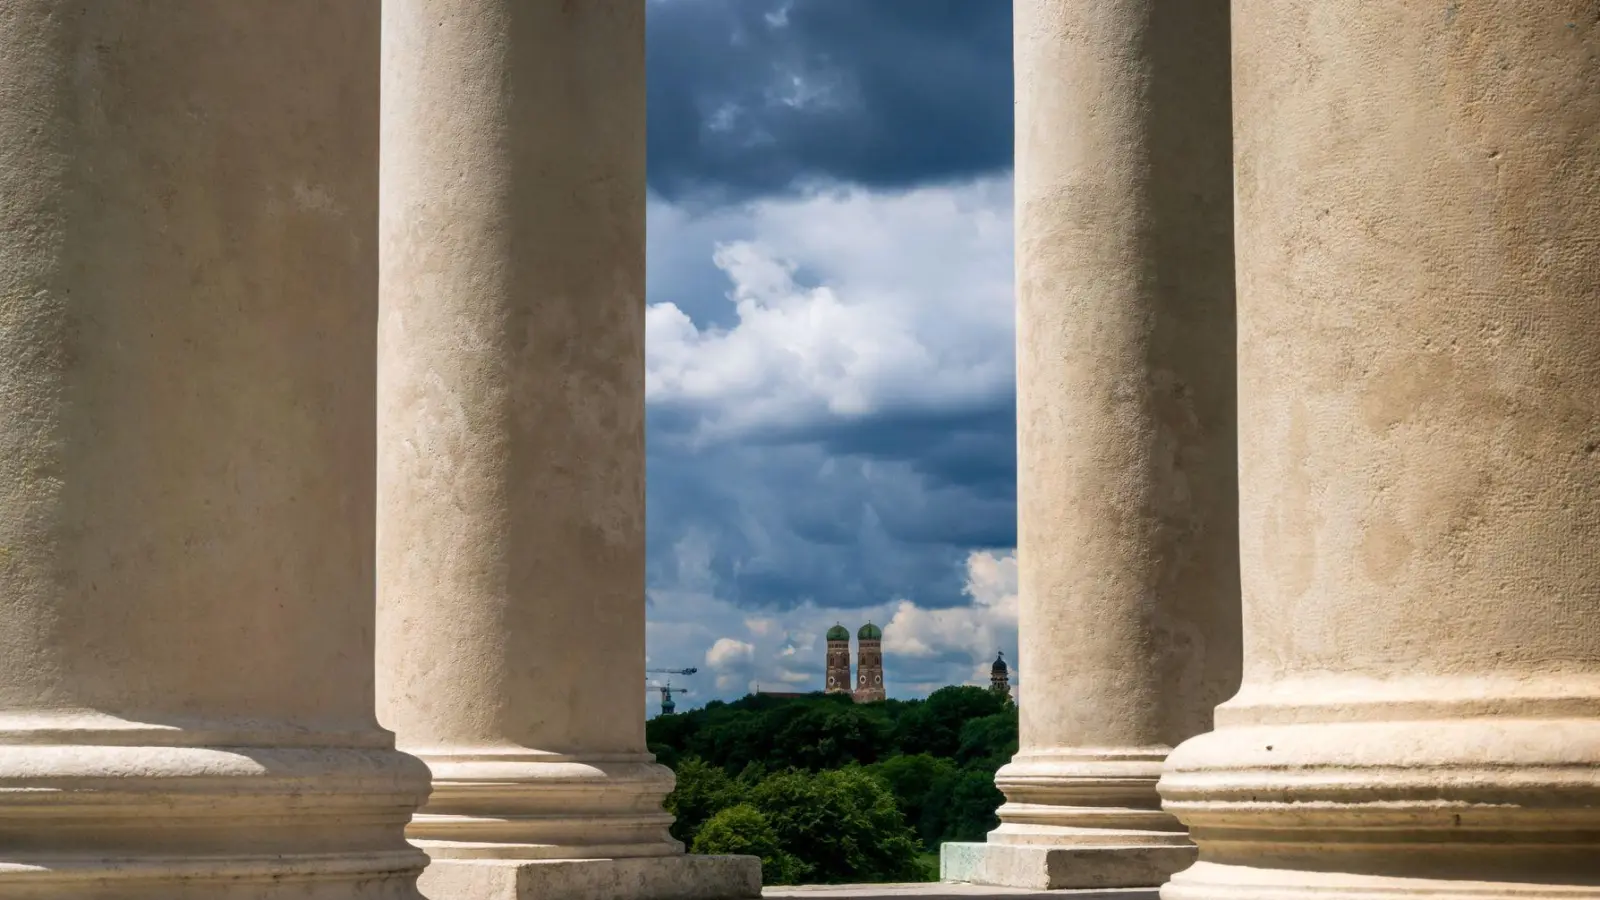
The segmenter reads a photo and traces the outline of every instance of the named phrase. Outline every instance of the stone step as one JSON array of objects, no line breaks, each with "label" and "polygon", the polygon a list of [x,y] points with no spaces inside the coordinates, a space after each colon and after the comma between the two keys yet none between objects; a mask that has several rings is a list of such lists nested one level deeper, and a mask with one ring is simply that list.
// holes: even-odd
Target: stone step
[{"label": "stone step", "polygon": [[916,898],[920,900],[975,900],[979,898],[996,898],[1000,900],[1014,900],[1018,898],[1052,898],[1058,900],[1158,900],[1158,888],[1072,890],[1068,889],[1047,891],[951,883],[918,883],[912,884],[821,885],[769,887],[762,891],[762,898],[791,898],[795,900],[823,900],[829,898],[856,900],[893,900],[897,898]]}]

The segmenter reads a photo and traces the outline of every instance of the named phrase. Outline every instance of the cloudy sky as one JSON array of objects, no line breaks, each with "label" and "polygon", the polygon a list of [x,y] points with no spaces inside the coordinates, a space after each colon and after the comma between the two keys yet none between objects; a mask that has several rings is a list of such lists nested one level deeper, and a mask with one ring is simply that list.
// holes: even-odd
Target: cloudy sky
[{"label": "cloudy sky", "polygon": [[943,684],[983,681],[996,649],[1015,659],[1016,622],[1013,304],[1011,300],[1011,4],[1002,0],[650,0],[648,26],[650,172],[648,312],[649,655],[651,667],[698,667],[688,705],[765,690],[807,690],[821,687],[824,630],[838,620],[854,629],[869,619],[884,626],[890,696],[920,696]]}]

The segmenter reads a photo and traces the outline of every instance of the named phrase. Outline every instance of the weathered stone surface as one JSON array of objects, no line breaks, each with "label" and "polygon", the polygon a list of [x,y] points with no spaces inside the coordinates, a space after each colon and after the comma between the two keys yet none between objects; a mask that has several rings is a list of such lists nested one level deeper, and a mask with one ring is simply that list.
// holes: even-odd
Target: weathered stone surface
[{"label": "weathered stone surface", "polygon": [[1238,207],[1241,526],[1246,662],[1243,688],[1217,711],[1217,729],[1176,749],[1160,786],[1168,808],[1192,827],[1203,860],[1162,889],[1166,900],[1600,897],[1600,325],[1600,22],[1592,2],[1355,3],[1335,8],[1315,0],[1235,0],[1233,16]]},{"label": "weathered stone surface", "polygon": [[644,732],[644,5],[634,0],[396,0],[384,3],[379,431],[379,716],[432,769],[434,794],[407,832],[433,859],[424,884],[430,898],[535,897],[684,900],[752,897],[760,885],[757,859],[685,858],[661,803],[674,778],[646,752]]},{"label": "weathered stone surface", "polygon": [[1194,846],[1021,846],[980,843],[947,842],[940,847],[941,880],[1042,890],[1069,888],[1123,888],[1160,886],[1173,874],[1194,864],[1196,853]]},{"label": "weathered stone surface", "polygon": [[629,0],[568,3],[522,0],[396,0],[384,4],[379,432],[379,718],[434,771],[434,794],[408,832],[432,857],[609,858],[680,854],[661,804],[673,777],[646,752],[644,736],[644,5]]},{"label": "weathered stone surface", "polygon": [[259,3],[60,3],[53,0],[0,0],[0,712],[0,895],[10,900],[414,899],[424,856],[405,842],[402,828],[427,791],[427,771],[375,724],[372,710],[373,438],[379,17],[376,3],[312,0]]},{"label": "weathered stone surface", "polygon": [[1000,900],[1013,900],[1019,898],[1052,898],[1056,900],[1157,900],[1157,891],[1153,889],[1069,890],[1047,891],[984,885],[937,883],[915,884],[798,886],[794,887],[769,887],[763,891],[762,898],[793,898],[799,900],[891,900],[898,898],[917,898],[921,900],[980,900],[985,897]]},{"label": "weathered stone surface", "polygon": [[418,883],[427,900],[639,900],[747,900],[761,896],[760,862],[755,857],[682,855],[661,858],[547,860],[543,861],[442,859],[431,863]]},{"label": "weathered stone surface", "polygon": [[[1155,887],[1172,868],[1150,860],[1184,858],[1194,851],[1179,822],[1161,809],[1155,785],[1170,747],[1211,727],[1211,709],[1237,688],[1239,667],[1228,38],[1228,0],[1160,4],[1151,0],[1020,0],[1015,4],[1018,405],[1018,535],[1021,657],[1020,752],[995,778],[1006,799],[988,844],[1010,848],[1073,848],[1066,855],[1006,849],[989,865],[978,864],[979,849],[958,851],[976,872],[1006,873],[1029,885],[1082,875],[1085,886],[1104,883],[1102,873],[1145,871]],[[1104,855],[1133,852],[1131,866],[1081,863]]]}]

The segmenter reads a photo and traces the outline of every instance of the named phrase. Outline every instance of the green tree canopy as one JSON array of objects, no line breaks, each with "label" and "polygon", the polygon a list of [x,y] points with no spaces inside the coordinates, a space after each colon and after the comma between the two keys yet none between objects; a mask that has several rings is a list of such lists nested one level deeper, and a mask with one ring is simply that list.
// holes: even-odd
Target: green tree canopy
[{"label": "green tree canopy", "polygon": [[746,786],[731,777],[722,769],[695,758],[686,758],[679,763],[676,770],[676,787],[666,798],[665,809],[675,817],[671,830],[672,836],[692,848],[701,826],[721,810],[740,803]]},{"label": "green tree canopy", "polygon": [[997,713],[968,720],[960,727],[955,759],[964,766],[976,765],[993,770],[1005,764],[1015,755],[1018,749],[1018,720],[1015,706]]},{"label": "green tree canopy", "polygon": [[777,732],[772,762],[776,766],[797,768],[812,771],[840,768],[853,763],[872,763],[888,748],[887,728],[884,722],[859,707],[828,704],[803,708]]},{"label": "green tree canopy", "polygon": [[[672,833],[693,848],[703,827],[722,811],[745,803],[758,811],[778,837],[780,848],[807,869],[809,880],[876,880],[896,871],[895,864],[871,856],[865,843],[857,848],[845,832],[823,830],[822,821],[845,815],[808,792],[845,790],[836,777],[877,782],[879,794],[859,794],[851,802],[870,810],[886,794],[900,818],[900,831],[890,828],[882,816],[856,811],[858,839],[878,833],[894,853],[907,825],[919,850],[934,851],[945,840],[979,840],[996,826],[995,809],[1003,799],[992,783],[995,771],[1015,754],[1017,746],[1017,707],[984,688],[961,686],[940,689],[925,700],[894,700],[855,705],[848,696],[815,694],[797,698],[758,695],[650,720],[646,737],[657,758],[678,772],[678,785],[667,806],[677,817]],[[815,820],[791,807],[797,803],[825,811]],[[719,828],[755,821],[741,813]],[[828,853],[845,860],[837,870],[828,868]],[[776,799],[784,790],[794,794],[785,803]],[[915,877],[907,869],[895,877]],[[820,780],[806,773],[828,774]]]},{"label": "green tree canopy", "polygon": [[945,807],[961,769],[951,760],[924,754],[896,756],[870,767],[869,771],[884,781],[894,795],[908,822],[912,824],[926,847],[935,848],[947,830],[949,810]]},{"label": "green tree canopy", "polygon": [[970,720],[1002,713],[1008,706],[1003,698],[987,689],[971,686],[949,686],[935,691],[921,704],[902,713],[896,724],[894,738],[901,752],[909,754],[926,753],[940,757],[955,757],[960,746],[962,726]]},{"label": "green tree canopy", "polygon": [[858,766],[812,774],[794,770],[771,775],[750,791],[749,802],[762,812],[779,838],[780,845],[809,868],[810,880],[821,883],[874,882],[915,880],[922,874],[917,858],[922,849],[885,784]]},{"label": "green tree canopy", "polygon": [[982,841],[988,832],[1000,825],[996,812],[1004,797],[995,785],[992,773],[979,769],[968,769],[961,772],[952,784],[946,811],[946,825],[942,840],[955,841]]},{"label": "green tree canopy", "polygon": [[723,854],[756,856],[761,860],[763,883],[771,885],[799,884],[809,879],[811,868],[783,849],[778,835],[765,815],[749,804],[738,804],[719,811],[700,828],[692,846],[692,852],[700,854]]}]

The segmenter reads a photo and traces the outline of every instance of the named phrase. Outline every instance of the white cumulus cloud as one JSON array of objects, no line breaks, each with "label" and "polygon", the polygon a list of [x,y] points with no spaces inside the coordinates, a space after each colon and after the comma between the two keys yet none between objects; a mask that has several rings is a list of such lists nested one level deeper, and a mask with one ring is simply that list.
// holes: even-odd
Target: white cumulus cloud
[{"label": "white cumulus cloud", "polygon": [[705,654],[706,665],[713,670],[721,671],[748,665],[752,662],[754,655],[754,647],[749,643],[731,638],[724,637],[718,639]]},{"label": "white cumulus cloud", "polygon": [[[734,307],[730,325],[703,324],[671,298],[650,304],[647,314],[647,396],[650,403],[685,406],[699,413],[699,438],[724,438],[762,429],[783,429],[830,418],[853,419],[893,409],[945,409],[983,402],[1009,390],[1013,381],[1010,180],[1008,175],[957,187],[924,188],[893,196],[857,190],[754,204],[738,220],[724,213],[720,232],[751,236],[716,242],[712,261],[728,280],[725,298]],[[658,209],[652,227],[708,228],[704,222],[684,221]]]},{"label": "white cumulus cloud", "polygon": [[953,654],[965,656],[971,665],[970,681],[987,678],[988,668],[998,650],[1015,646],[1018,623],[1017,560],[1014,552],[976,551],[968,557],[966,591],[972,601],[969,605],[938,609],[923,609],[905,599],[896,604],[892,617],[884,629],[884,651],[911,657],[947,657]]},{"label": "white cumulus cloud", "polygon": [[[713,679],[709,692],[692,694],[686,705],[698,705],[715,698],[732,699],[758,689],[784,691],[820,689],[823,683],[826,629],[839,622],[853,632],[868,620],[883,626],[886,680],[891,697],[917,697],[948,684],[987,684],[989,664],[1000,649],[1015,663],[1017,616],[1015,552],[977,551],[968,556],[966,589],[970,605],[928,610],[902,598],[864,609],[831,608],[808,603],[774,616],[749,616],[732,604],[707,593],[692,591],[653,591],[653,614],[647,629],[651,659],[680,660],[702,655]],[[658,708],[652,695],[651,711]]]}]

